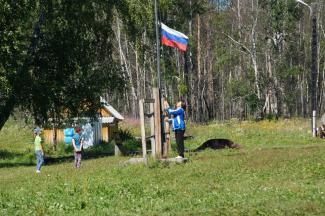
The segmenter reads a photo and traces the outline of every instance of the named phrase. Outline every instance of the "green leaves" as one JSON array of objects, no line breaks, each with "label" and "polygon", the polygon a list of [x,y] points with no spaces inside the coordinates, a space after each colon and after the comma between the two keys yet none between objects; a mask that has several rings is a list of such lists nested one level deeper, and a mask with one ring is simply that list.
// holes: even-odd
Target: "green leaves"
[{"label": "green leaves", "polygon": [[[5,16],[1,17],[0,30],[1,41],[0,46],[0,80],[1,98],[8,97],[18,105],[32,111],[37,123],[44,123],[51,117],[61,121],[67,118],[83,115],[94,117],[100,105],[99,98],[105,91],[117,88],[123,83],[118,72],[112,57],[112,31],[111,27],[112,15],[112,4],[116,1],[73,1],[63,0],[39,2],[35,1],[21,1],[17,2],[5,1],[0,2],[2,12]],[[45,16],[45,24],[34,27],[40,16]],[[12,108],[6,107],[1,112],[11,112]],[[28,48],[35,51],[26,56]],[[17,86],[14,90],[13,84]]]}]

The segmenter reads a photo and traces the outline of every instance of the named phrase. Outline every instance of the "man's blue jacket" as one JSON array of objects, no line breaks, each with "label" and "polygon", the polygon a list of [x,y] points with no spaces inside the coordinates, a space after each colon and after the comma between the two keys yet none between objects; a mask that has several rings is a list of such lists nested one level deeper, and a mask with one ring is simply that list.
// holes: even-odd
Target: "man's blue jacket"
[{"label": "man's blue jacket", "polygon": [[183,108],[178,108],[174,110],[169,108],[168,110],[167,110],[170,115],[173,115],[172,123],[174,132],[176,130],[185,130],[185,123],[184,119],[185,115],[185,112]]}]

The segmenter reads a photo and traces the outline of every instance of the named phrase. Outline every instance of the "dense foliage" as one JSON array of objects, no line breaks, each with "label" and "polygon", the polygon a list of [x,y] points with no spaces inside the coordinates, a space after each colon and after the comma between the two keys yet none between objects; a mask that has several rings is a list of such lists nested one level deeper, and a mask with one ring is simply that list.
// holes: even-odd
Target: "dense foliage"
[{"label": "dense foliage", "polygon": [[[271,116],[309,116],[311,107],[310,98],[311,89],[310,85],[311,57],[311,20],[308,8],[294,0],[274,0],[270,1],[242,0],[192,0],[188,1],[180,0],[160,0],[159,17],[162,22],[188,35],[190,39],[189,50],[185,53],[179,52],[173,48],[161,46],[162,91],[173,101],[179,98],[184,98],[189,104],[188,114],[191,119],[197,121],[206,121],[210,119],[222,119],[237,118],[244,119]],[[119,56],[122,69],[128,84],[121,100],[121,94],[112,96],[124,111],[130,115],[137,116],[138,112],[136,102],[139,98],[150,97],[151,87],[155,85],[156,75],[155,38],[153,26],[154,18],[153,4],[146,1],[128,1],[128,4],[132,9],[132,20],[136,23],[134,32],[129,29],[129,24],[118,20],[115,24],[116,44],[115,55]],[[322,102],[324,98],[324,37],[323,24],[325,20],[324,11],[324,1],[314,0],[305,2],[308,4],[317,3],[317,25],[319,40],[319,48],[317,77],[317,110],[319,115],[325,111]]]},{"label": "dense foliage", "polygon": [[[127,115],[138,117],[138,99],[151,97],[151,88],[156,85],[156,43],[154,11],[154,1],[142,0],[51,1],[43,0],[28,1],[24,0],[15,1],[1,0],[0,35],[0,129],[15,107],[21,107],[28,115],[33,114],[37,123],[43,123],[51,118],[59,122],[67,117],[87,115],[93,117],[99,105],[99,96],[103,96]],[[202,122],[214,119],[224,119],[237,118],[244,119],[271,116],[306,116],[310,114],[311,22],[308,8],[294,0],[159,0],[159,19],[167,25],[188,35],[190,39],[189,50],[184,53],[170,47],[160,46],[161,54],[162,91],[172,101],[183,97],[189,105],[188,114],[192,120]],[[323,111],[325,66],[324,41],[325,35],[323,25],[325,18],[324,13],[324,0],[306,0],[307,4],[317,3],[317,28],[319,36],[317,64],[317,110],[320,115]]]},{"label": "dense foliage", "polygon": [[[67,118],[82,116],[95,117],[100,104],[99,98],[106,92],[118,88],[123,81],[120,76],[112,55],[112,38],[113,33],[111,27],[113,9],[116,1],[96,1],[1,1],[2,16],[1,21],[1,65],[0,69],[1,89],[1,101],[0,108],[1,114],[0,129],[16,106],[22,108],[28,113],[33,114],[37,124],[43,124],[51,118],[57,123]],[[121,3],[116,3],[118,9]]]}]

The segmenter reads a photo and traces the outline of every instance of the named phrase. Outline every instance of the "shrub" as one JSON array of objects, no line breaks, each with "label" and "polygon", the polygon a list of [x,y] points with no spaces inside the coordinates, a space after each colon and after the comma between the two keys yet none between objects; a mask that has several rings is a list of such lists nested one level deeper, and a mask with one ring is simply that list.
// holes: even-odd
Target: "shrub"
[{"label": "shrub", "polygon": [[134,154],[141,151],[142,149],[142,147],[141,140],[138,140],[134,138],[132,139],[130,139],[123,142],[123,146],[125,150],[128,154]]},{"label": "shrub", "polygon": [[106,154],[104,155],[110,154],[108,155],[113,155],[114,151],[114,146],[112,142],[103,142],[99,145],[96,145],[86,149],[84,151],[87,155],[91,155],[92,156]]},{"label": "shrub", "polygon": [[117,133],[118,138],[123,142],[129,140],[136,138],[132,135],[132,132],[128,129],[119,129]]}]

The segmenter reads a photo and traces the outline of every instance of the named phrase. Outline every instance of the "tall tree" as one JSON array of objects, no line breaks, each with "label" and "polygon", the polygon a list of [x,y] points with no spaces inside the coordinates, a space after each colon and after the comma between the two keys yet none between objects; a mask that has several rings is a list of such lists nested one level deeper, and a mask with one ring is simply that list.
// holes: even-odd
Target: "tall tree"
[{"label": "tall tree", "polygon": [[[100,104],[99,98],[104,92],[118,88],[123,81],[119,75],[118,70],[112,56],[112,32],[111,27],[113,5],[121,10],[121,2],[100,0],[92,1],[80,0],[82,1],[42,1],[34,3],[40,7],[36,11],[32,9],[33,5],[28,4],[24,1],[27,6],[22,9],[26,16],[26,21],[31,20],[35,22],[35,15],[27,11],[34,11],[39,17],[32,37],[31,31],[24,31],[25,40],[20,51],[24,53],[28,46],[28,37],[32,52],[27,52],[26,57],[27,61],[20,62],[13,54],[11,60],[17,67],[16,72],[10,72],[10,65],[2,60],[3,69],[12,86],[6,100],[1,108],[0,130],[14,108],[18,106],[29,109],[38,124],[44,124],[50,117],[58,121],[67,118],[85,115],[95,117]],[[19,11],[12,9],[6,15],[7,28],[16,28],[20,30],[22,24],[18,21]],[[3,5],[18,6],[11,1],[3,2]],[[13,42],[9,41],[5,45],[15,42],[22,38],[14,38]],[[12,52],[16,51],[14,45]],[[17,17],[17,20],[11,18]]]},{"label": "tall tree", "polygon": [[27,70],[30,62],[30,56],[34,53],[38,42],[40,26],[43,24],[44,18],[41,11],[41,7],[38,1],[31,1],[21,0],[17,1],[1,0],[0,5],[0,82],[0,131],[9,117],[19,99],[19,95],[23,92],[23,88],[28,72]]}]

